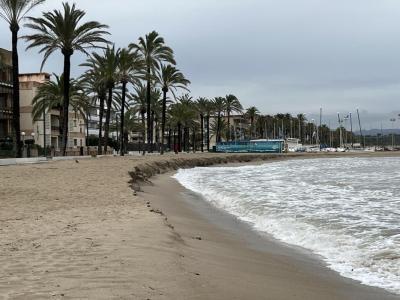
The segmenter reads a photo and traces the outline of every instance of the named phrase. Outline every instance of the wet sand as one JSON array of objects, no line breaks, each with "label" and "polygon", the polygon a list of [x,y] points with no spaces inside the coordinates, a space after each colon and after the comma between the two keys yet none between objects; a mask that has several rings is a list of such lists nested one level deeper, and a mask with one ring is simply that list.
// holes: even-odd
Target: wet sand
[{"label": "wet sand", "polygon": [[[134,170],[146,175],[167,172],[166,164],[173,169],[179,165],[171,162],[178,156],[168,155],[164,157],[145,157],[107,158],[57,162],[35,165],[0,167],[0,299],[400,299],[382,290],[363,286],[353,281],[342,278],[308,255],[262,238],[228,216],[222,216],[210,207],[200,206],[197,200],[190,201],[190,195],[182,196],[183,188],[167,175],[151,178],[154,185],[140,186],[144,190],[135,196],[129,182],[132,178],[127,174]],[[196,159],[197,164],[205,158],[218,157],[227,162],[230,155],[214,154],[197,154],[193,155],[178,155],[184,160]]]}]

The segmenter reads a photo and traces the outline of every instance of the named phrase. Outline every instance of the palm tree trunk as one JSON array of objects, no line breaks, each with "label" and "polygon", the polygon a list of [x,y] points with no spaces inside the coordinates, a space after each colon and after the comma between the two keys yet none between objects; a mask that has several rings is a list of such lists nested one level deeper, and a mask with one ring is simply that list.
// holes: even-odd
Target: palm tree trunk
[{"label": "palm tree trunk", "polygon": [[104,104],[105,100],[103,96],[99,96],[100,101],[99,116],[99,123],[98,148],[98,154],[101,155],[102,155],[102,145],[103,147],[102,138],[103,122],[104,108]]},{"label": "palm tree trunk", "polygon": [[171,130],[172,132],[171,128],[169,128],[168,133],[168,147],[170,152],[171,148],[171,132],[172,134]]},{"label": "palm tree trunk", "polygon": [[150,126],[150,137],[151,141],[150,146],[150,150],[149,152],[153,153],[154,132],[154,111],[151,111],[151,117],[150,121],[151,119]]},{"label": "palm tree trunk", "polygon": [[218,112],[217,121],[217,130],[216,141],[217,143],[220,142],[220,129],[221,131],[220,124],[221,114],[222,113]]},{"label": "palm tree trunk", "polygon": [[147,73],[148,77],[147,82],[147,92],[146,96],[147,106],[147,130],[148,138],[147,136],[148,142],[150,149],[152,149],[152,137],[151,114],[151,85],[150,74],[151,70],[149,66],[147,68]]},{"label": "palm tree trunk", "polygon": [[193,145],[193,153],[197,152],[196,151],[196,127],[193,127],[192,139],[193,143],[192,141]]},{"label": "palm tree trunk", "polygon": [[17,23],[15,26],[11,26],[12,36],[12,62],[13,68],[12,66],[13,79],[12,77],[13,85],[13,123],[15,140],[14,141],[16,154],[16,158],[21,158],[22,156],[21,129],[20,131],[20,103],[19,80],[19,68],[18,47],[17,49],[18,43],[18,35],[19,27]]},{"label": "palm tree trunk", "polygon": [[204,118],[203,114],[200,115],[201,123],[201,152],[204,152]]},{"label": "palm tree trunk", "polygon": [[173,150],[175,153],[176,155],[178,151],[177,152],[176,139],[176,132],[174,128],[173,137]]},{"label": "palm tree trunk", "polygon": [[142,127],[143,128],[142,131],[142,138],[143,148],[142,155],[145,155],[145,142],[146,130],[145,126],[146,122],[145,117],[145,113],[142,109],[141,113]]},{"label": "palm tree trunk", "polygon": [[228,142],[232,141],[231,140],[231,135],[230,120],[230,113],[229,109],[227,113],[227,117],[228,133]]},{"label": "palm tree trunk", "polygon": [[210,116],[208,113],[207,118],[207,150],[209,153],[210,149]]},{"label": "palm tree trunk", "polygon": [[70,60],[72,54],[71,52],[73,51],[65,51],[67,50],[63,51],[64,57],[64,93],[63,112],[62,110],[63,118],[63,123],[62,146],[62,155],[66,157],[66,152],[68,141],[68,133],[69,111],[69,104],[70,98],[69,100],[70,92],[70,69],[71,65]]},{"label": "palm tree trunk", "polygon": [[109,88],[108,93],[107,107],[106,118],[105,127],[104,146],[104,150],[105,154],[107,154],[108,146],[109,131],[111,114],[111,109],[112,99],[113,89],[111,88]]},{"label": "palm tree trunk", "polygon": [[124,118],[125,110],[125,105],[126,91],[126,87],[127,83],[126,82],[122,82],[122,96],[121,111],[121,115],[120,134],[121,141],[120,146],[120,155],[123,156],[125,155],[125,135],[124,125],[125,116]]},{"label": "palm tree trunk", "polygon": [[89,109],[86,114],[86,138],[85,143],[88,150],[89,142],[89,119],[91,118],[90,115]]},{"label": "palm tree trunk", "polygon": [[161,145],[160,154],[163,155],[164,153],[164,135],[165,131],[166,115],[166,108],[167,90],[165,89],[163,89],[163,95],[162,112],[162,124],[161,141]]},{"label": "palm tree trunk", "polygon": [[182,148],[181,149],[182,140],[181,129],[181,125],[182,124],[178,123],[178,150],[177,148],[178,152],[181,152]]}]

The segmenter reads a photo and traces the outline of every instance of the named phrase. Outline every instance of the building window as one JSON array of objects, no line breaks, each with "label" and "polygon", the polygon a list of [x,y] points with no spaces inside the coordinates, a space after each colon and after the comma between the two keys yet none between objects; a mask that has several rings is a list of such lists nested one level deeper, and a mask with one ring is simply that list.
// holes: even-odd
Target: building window
[{"label": "building window", "polygon": [[77,121],[75,118],[73,121],[73,126],[76,127],[77,127]]},{"label": "building window", "polygon": [[75,147],[79,144],[78,143],[77,139],[74,139],[74,145]]}]

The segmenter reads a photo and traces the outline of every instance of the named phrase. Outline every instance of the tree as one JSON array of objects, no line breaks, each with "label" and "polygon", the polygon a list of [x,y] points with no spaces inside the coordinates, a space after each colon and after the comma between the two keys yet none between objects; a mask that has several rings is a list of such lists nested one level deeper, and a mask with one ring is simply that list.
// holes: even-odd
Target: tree
[{"label": "tree", "polygon": [[[140,79],[143,79],[144,67],[144,62],[140,56],[137,51],[133,52],[125,48],[120,51],[118,64],[117,71],[117,79],[121,82],[122,86],[121,111],[121,121],[120,128],[121,136],[124,137],[125,129],[125,109],[127,88],[127,84],[131,83],[135,85],[140,84]],[[125,142],[124,138],[121,138],[120,153],[123,157],[125,153]]]},{"label": "tree", "polygon": [[63,10],[55,10],[43,13],[43,17],[38,18],[28,17],[29,23],[24,25],[36,33],[23,37],[30,43],[27,48],[41,47],[39,52],[44,54],[41,69],[51,54],[60,49],[64,57],[64,101],[62,110],[63,118],[63,147],[62,152],[65,157],[66,152],[68,137],[68,117],[70,100],[69,91],[71,64],[71,57],[75,51],[83,52],[88,55],[86,49],[99,47],[99,44],[108,44],[108,41],[102,36],[109,34],[105,29],[109,27],[95,21],[87,22],[82,24],[82,20],[86,13],[82,10],[77,9],[73,3],[72,7],[69,3],[63,3]]},{"label": "tree", "polygon": [[190,81],[186,79],[184,75],[177,69],[171,65],[161,65],[161,69],[158,73],[158,81],[162,88],[163,95],[162,108],[162,118],[161,141],[161,147],[160,152],[162,156],[164,153],[164,139],[166,119],[166,112],[167,94],[169,90],[173,95],[176,99],[175,92],[177,89],[181,89],[188,90],[186,86],[190,84]]},{"label": "tree", "polygon": [[250,120],[250,125],[251,123],[250,130],[250,138],[253,138],[254,132],[254,126],[255,118],[259,115],[259,111],[256,107],[252,106],[246,110],[246,115]]},{"label": "tree", "polygon": [[44,0],[0,0],[0,17],[4,19],[9,25],[12,35],[12,69],[13,77],[12,75],[13,83],[13,124],[15,140],[14,138],[16,157],[18,158],[22,157],[22,148],[20,126],[20,103],[19,80],[19,69],[18,46],[18,34],[20,27],[20,23],[33,8],[44,2]]},{"label": "tree", "polygon": [[230,141],[232,139],[231,134],[230,117],[232,112],[240,112],[244,109],[243,108],[240,102],[237,97],[231,94],[225,97],[225,103],[227,115],[227,119],[228,137],[228,141]]},{"label": "tree", "polygon": [[214,100],[214,109],[217,114],[217,118],[216,135],[216,143],[221,142],[221,120],[222,114],[225,110],[226,112],[226,103],[224,98],[222,97],[216,97]]},{"label": "tree", "polygon": [[207,115],[208,111],[209,113],[210,102],[208,99],[201,97],[196,102],[196,108],[199,114],[200,118],[201,138],[201,152],[204,152],[204,120]]},{"label": "tree", "polygon": [[[120,49],[116,50],[114,46],[112,47],[107,47],[102,57],[97,59],[103,59],[102,67],[104,68],[103,76],[104,75],[103,81],[108,91],[107,103],[106,118],[105,122],[104,145],[104,150],[106,154],[107,152],[110,126],[112,105],[113,103],[113,90],[115,86],[117,79],[117,70],[119,62]],[[92,56],[97,56],[99,55],[93,52]]]},{"label": "tree", "polygon": [[[146,120],[145,115],[147,112],[147,88],[142,83],[138,83],[138,84],[134,86],[134,93],[130,95],[134,103],[132,103],[134,111],[138,112],[140,114],[142,123],[142,139],[143,143],[145,142],[146,132]],[[153,88],[151,92],[151,103],[155,104],[159,99],[160,97],[160,92],[157,90]],[[149,114],[151,115],[151,111]]]},{"label": "tree", "polygon": [[148,143],[151,147],[152,143],[152,139],[151,113],[151,86],[154,75],[156,70],[160,69],[160,64],[163,62],[167,62],[172,64],[176,64],[174,58],[173,50],[169,47],[165,45],[164,39],[155,31],[152,31],[144,37],[140,37],[138,44],[133,43],[129,45],[129,49],[137,50],[142,56],[146,66],[146,73],[147,89],[146,93],[147,109],[147,123]]},{"label": "tree", "polygon": [[82,75],[81,81],[87,94],[94,94],[94,104],[96,108],[97,100],[99,101],[99,123],[98,146],[98,154],[101,155],[103,143],[102,139],[103,123],[104,110],[105,102],[107,95],[107,87],[104,78],[105,78],[104,61],[100,55],[96,57],[92,56],[84,63],[80,66],[85,66],[90,68]]},{"label": "tree", "polygon": [[183,95],[182,97],[178,98],[178,102],[171,105],[169,113],[171,117],[171,123],[177,127],[178,139],[178,143],[177,152],[182,151],[182,125],[183,127],[184,135],[183,142],[185,151],[187,148],[188,133],[188,129],[192,126],[195,121],[196,117],[196,112],[194,109],[192,98],[188,95]]}]

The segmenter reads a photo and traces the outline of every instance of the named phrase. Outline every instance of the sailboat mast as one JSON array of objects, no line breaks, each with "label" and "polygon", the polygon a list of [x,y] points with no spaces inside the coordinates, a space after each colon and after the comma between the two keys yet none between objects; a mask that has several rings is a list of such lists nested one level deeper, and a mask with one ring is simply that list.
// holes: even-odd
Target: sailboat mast
[{"label": "sailboat mast", "polygon": [[361,143],[360,143],[364,149],[365,146],[365,142],[363,141],[363,137],[361,124],[359,112],[359,109],[357,109],[357,113],[359,125],[360,133],[360,139]]}]

